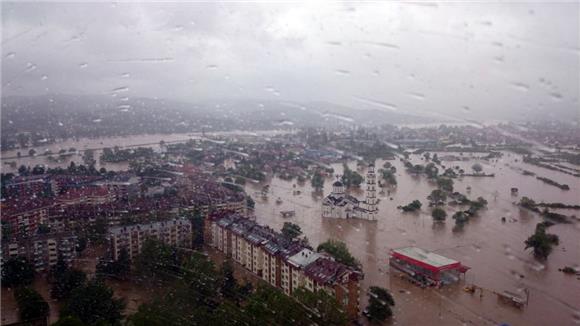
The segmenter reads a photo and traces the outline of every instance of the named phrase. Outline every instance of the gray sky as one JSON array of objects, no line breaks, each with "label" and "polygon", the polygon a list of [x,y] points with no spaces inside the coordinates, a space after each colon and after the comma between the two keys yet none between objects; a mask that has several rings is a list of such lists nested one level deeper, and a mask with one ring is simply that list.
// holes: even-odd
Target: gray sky
[{"label": "gray sky", "polygon": [[376,108],[401,112],[433,112],[463,118],[502,119],[511,116],[566,112],[578,116],[580,62],[579,3],[471,3],[459,1],[433,4],[369,3],[356,4],[340,3],[189,3],[185,4],[119,3],[2,3],[2,95],[73,94],[110,94],[121,93],[125,96],[145,96],[191,101],[225,98],[254,98],[287,101],[326,101],[358,108]]}]

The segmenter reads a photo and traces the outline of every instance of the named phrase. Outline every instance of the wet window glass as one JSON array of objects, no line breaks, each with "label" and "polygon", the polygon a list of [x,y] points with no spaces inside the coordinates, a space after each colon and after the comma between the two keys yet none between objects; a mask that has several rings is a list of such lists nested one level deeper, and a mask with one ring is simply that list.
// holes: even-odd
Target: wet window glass
[{"label": "wet window glass", "polygon": [[146,2],[2,2],[1,99],[1,324],[76,325],[373,325],[568,325],[580,323],[580,56],[580,10],[578,2],[281,2]]}]

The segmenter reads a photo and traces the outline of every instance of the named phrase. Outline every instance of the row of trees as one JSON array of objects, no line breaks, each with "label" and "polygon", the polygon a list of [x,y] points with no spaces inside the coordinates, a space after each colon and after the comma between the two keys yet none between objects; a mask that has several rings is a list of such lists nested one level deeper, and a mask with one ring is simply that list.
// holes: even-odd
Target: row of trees
[{"label": "row of trees", "polygon": [[363,178],[358,172],[354,171],[351,170],[345,162],[343,165],[343,174],[341,178],[342,183],[348,188],[349,187],[359,187],[362,183],[364,179]]},{"label": "row of trees", "polygon": [[[123,318],[122,313],[125,307],[124,300],[113,298],[113,291],[104,284],[100,277],[88,281],[85,273],[79,270],[69,268],[61,256],[50,272],[49,277],[51,283],[50,296],[61,303],[60,320],[56,325],[118,325]],[[7,261],[2,270],[2,286],[14,288],[14,295],[18,306],[20,320],[25,322],[48,318],[50,308],[47,302],[37,291],[28,287],[34,279],[34,270],[32,264],[24,258],[14,258]]]},{"label": "row of trees", "polygon": [[144,245],[143,252],[136,261],[135,269],[145,277],[161,280],[170,286],[166,294],[156,298],[149,303],[140,306],[138,312],[127,319],[131,325],[230,325],[238,324],[259,325],[309,325],[313,324],[326,325],[348,325],[348,319],[340,304],[331,296],[324,291],[312,292],[299,289],[290,297],[268,285],[260,285],[255,291],[250,283],[241,284],[235,279],[232,263],[227,259],[219,270],[205,255],[195,252],[189,257],[178,255],[172,248],[157,242],[149,241]]}]

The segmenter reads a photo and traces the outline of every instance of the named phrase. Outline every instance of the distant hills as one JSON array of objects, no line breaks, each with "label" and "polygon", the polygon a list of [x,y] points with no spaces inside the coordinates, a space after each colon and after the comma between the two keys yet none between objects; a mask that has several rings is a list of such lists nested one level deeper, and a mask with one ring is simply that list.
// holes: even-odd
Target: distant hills
[{"label": "distant hills", "polygon": [[6,149],[23,138],[22,133],[30,133],[33,139],[51,139],[81,137],[93,137],[153,133],[180,133],[184,132],[239,129],[244,130],[313,126],[372,125],[427,122],[425,118],[393,112],[370,109],[359,110],[344,106],[323,102],[306,103],[248,99],[244,100],[219,100],[190,103],[170,100],[138,97],[134,98],[125,98],[119,95],[115,96],[99,95],[53,95],[31,96],[8,96],[2,98],[1,124],[2,130],[2,148]]}]

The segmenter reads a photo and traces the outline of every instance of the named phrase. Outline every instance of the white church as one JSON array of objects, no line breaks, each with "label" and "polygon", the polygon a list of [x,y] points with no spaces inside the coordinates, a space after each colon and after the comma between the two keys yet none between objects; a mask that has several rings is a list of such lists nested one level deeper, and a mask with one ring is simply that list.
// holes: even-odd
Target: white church
[{"label": "white church", "polygon": [[332,192],[322,200],[322,216],[330,218],[354,218],[370,220],[376,220],[378,211],[376,195],[374,164],[369,164],[366,177],[366,198],[362,201],[353,196],[347,194],[344,184],[338,180],[334,182]]}]

